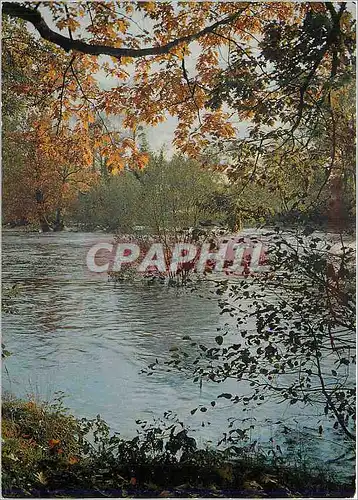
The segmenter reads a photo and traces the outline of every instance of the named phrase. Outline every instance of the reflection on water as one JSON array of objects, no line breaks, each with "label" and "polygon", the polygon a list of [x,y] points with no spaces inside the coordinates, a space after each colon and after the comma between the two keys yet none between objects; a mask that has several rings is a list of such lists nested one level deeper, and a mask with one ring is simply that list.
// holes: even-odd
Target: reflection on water
[{"label": "reflection on water", "polygon": [[[241,394],[246,389],[233,380],[221,385],[204,383],[202,390],[183,372],[155,374],[149,377],[139,372],[150,363],[167,357],[169,349],[179,345],[183,336],[190,335],[193,339],[208,342],[217,335],[217,329],[225,321],[214,301],[207,299],[209,283],[205,284],[200,294],[180,291],[159,286],[119,284],[108,282],[106,276],[90,274],[85,268],[85,259],[88,248],[93,244],[103,240],[112,241],[109,235],[86,233],[27,234],[14,231],[5,231],[3,235],[3,281],[5,285],[20,284],[21,290],[18,299],[18,314],[3,316],[3,336],[7,347],[13,354],[6,362],[7,372],[3,377],[3,389],[11,391],[18,395],[34,394],[50,400],[56,391],[64,391],[67,396],[66,403],[77,416],[93,417],[98,413],[117,431],[126,436],[134,435],[135,420],[160,416],[167,410],[177,412],[188,424],[197,429],[199,441],[219,438],[227,426],[227,417],[270,418],[274,421],[294,418],[299,426],[306,425],[316,427],[317,418],[311,412],[307,417],[296,408],[271,404],[264,405],[259,412],[240,415],[238,408],[220,400],[217,408],[191,416],[189,411],[200,404],[208,404],[219,394],[226,391]],[[271,438],[272,428],[259,429],[263,439]],[[326,451],[336,456],[335,446]],[[202,422],[209,422],[210,426],[201,427]]]}]

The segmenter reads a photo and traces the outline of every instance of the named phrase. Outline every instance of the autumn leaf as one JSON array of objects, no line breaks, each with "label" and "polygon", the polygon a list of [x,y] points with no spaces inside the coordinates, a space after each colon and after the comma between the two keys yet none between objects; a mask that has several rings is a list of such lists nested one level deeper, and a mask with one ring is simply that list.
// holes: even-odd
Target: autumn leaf
[{"label": "autumn leaf", "polygon": [[60,440],[56,439],[50,439],[48,442],[50,448],[54,448],[58,446],[60,444]]}]

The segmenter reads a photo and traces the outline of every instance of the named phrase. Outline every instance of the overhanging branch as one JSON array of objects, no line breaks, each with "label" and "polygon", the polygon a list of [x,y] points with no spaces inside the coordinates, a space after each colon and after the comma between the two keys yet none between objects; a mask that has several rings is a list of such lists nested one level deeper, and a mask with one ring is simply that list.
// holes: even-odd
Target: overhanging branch
[{"label": "overhanging branch", "polygon": [[2,7],[2,12],[11,17],[21,19],[31,23],[39,33],[42,38],[57,45],[67,52],[73,50],[87,54],[94,55],[107,55],[119,59],[122,57],[131,57],[135,58],[148,56],[165,54],[175,47],[183,43],[189,43],[207,34],[211,33],[220,26],[229,24],[239,17],[246,7],[225,18],[220,20],[196,33],[178,38],[166,44],[159,46],[141,49],[123,48],[118,48],[105,45],[95,44],[91,44],[64,36],[54,31],[49,27],[39,11],[25,6],[15,2],[3,2]]}]

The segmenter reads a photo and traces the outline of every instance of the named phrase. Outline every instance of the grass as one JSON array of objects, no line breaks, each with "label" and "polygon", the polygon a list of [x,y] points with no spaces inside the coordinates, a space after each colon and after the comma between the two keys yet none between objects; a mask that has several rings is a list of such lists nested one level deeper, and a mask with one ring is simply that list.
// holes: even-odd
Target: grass
[{"label": "grass", "polygon": [[111,436],[107,425],[99,416],[92,420],[78,419],[67,413],[60,401],[51,404],[7,398],[2,404],[2,493],[4,497],[195,497],[345,497],[354,495],[354,484],[343,484],[331,477],[329,471],[310,470],[305,466],[292,468],[266,461],[262,456],[248,457],[238,451],[234,457],[225,452],[209,449],[197,449],[195,440],[189,436],[182,424],[175,421],[164,430],[157,426],[144,426],[144,431],[131,440],[124,440],[116,436]]}]

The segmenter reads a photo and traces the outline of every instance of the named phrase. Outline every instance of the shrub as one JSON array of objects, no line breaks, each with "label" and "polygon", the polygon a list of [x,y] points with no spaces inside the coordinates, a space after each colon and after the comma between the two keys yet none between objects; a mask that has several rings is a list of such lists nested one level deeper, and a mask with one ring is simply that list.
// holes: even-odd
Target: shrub
[{"label": "shrub", "polygon": [[117,434],[111,435],[108,425],[98,416],[91,420],[84,419],[80,420],[66,413],[61,398],[53,404],[8,399],[3,403],[2,434],[2,495],[9,497],[47,497],[51,496],[82,497],[153,497],[174,496],[178,497],[199,496],[213,497],[220,496],[290,496],[294,495],[325,496],[330,493],[340,496],[352,494],[354,486],[350,484],[341,484],[328,477],[329,471],[309,470],[305,467],[290,468],[272,461],[266,461],[262,455],[250,456],[239,450],[198,449],[195,439],[189,435],[191,431],[169,411],[163,420],[148,422],[136,421],[140,428],[134,439],[124,440]]}]

